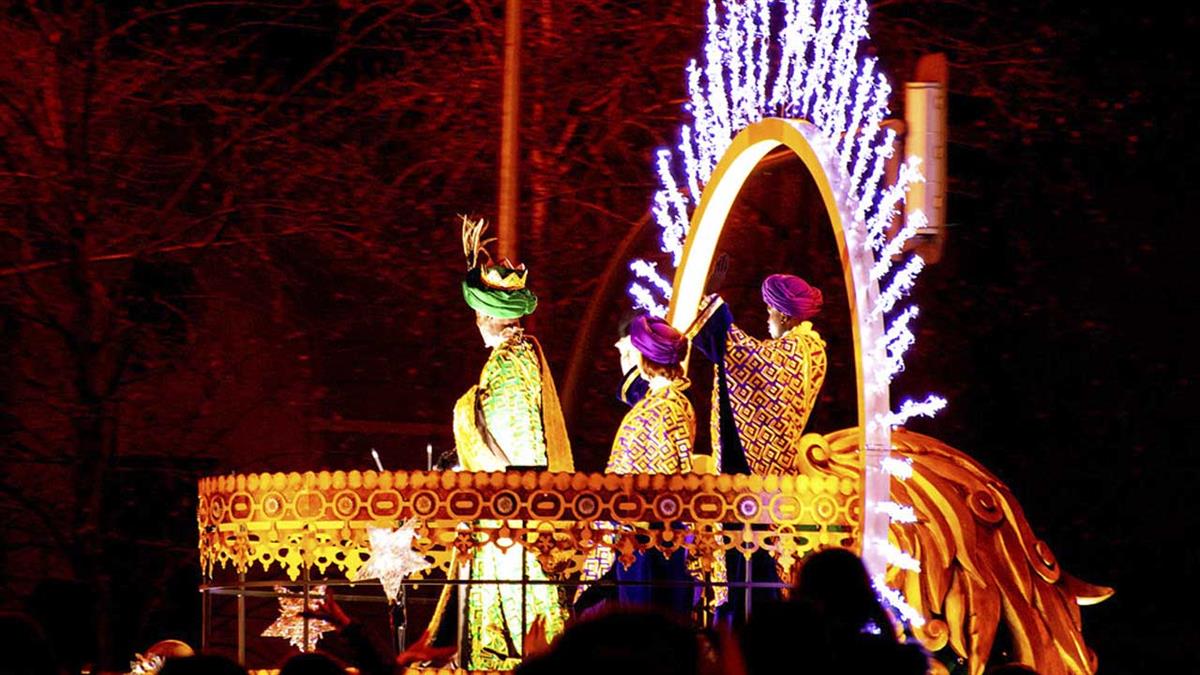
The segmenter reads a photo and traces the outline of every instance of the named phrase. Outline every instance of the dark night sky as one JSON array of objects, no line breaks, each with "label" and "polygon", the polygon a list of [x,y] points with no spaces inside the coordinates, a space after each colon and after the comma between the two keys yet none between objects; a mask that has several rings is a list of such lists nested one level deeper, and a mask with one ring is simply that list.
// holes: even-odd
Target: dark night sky
[{"label": "dark night sky", "polygon": [[947,413],[921,427],[968,450],[1010,485],[1037,531],[1053,546],[1066,571],[1118,589],[1105,604],[1084,609],[1085,635],[1101,656],[1101,672],[1132,673],[1195,662],[1196,622],[1184,618],[1195,596],[1187,579],[1196,571],[1195,508],[1189,502],[1197,477],[1194,415],[1196,364],[1189,334],[1196,326],[1190,255],[1195,248],[1194,220],[1183,207],[1194,196],[1195,147],[1185,123],[1195,99],[1193,70],[1183,51],[1195,29],[1195,19],[1143,13],[1143,7],[1122,6],[1113,10],[1094,8],[1069,21],[1058,47],[1083,86],[1078,109],[1057,129],[1066,136],[1076,125],[1095,136],[1073,143],[1050,140],[1013,147],[1003,162],[951,159],[951,175],[971,174],[981,189],[972,196],[957,194],[950,204],[951,237],[945,262],[929,270],[917,295],[925,309],[919,371],[931,388],[950,392]]}]

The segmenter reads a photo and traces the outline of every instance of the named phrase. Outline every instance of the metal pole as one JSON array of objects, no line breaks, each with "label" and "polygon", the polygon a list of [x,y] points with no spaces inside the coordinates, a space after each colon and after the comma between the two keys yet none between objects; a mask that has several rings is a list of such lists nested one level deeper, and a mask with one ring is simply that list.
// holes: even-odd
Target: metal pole
[{"label": "metal pole", "polygon": [[498,247],[500,256],[517,262],[519,252],[519,236],[517,224],[519,149],[518,137],[519,125],[521,18],[521,0],[507,0],[506,9],[500,164],[498,232]]},{"label": "metal pole", "polygon": [[246,607],[245,584],[246,576],[244,571],[238,573],[237,616],[238,633],[237,646],[237,657],[238,663],[244,666],[246,655]]},{"label": "metal pole", "polygon": [[752,595],[753,589],[750,585],[752,582],[752,572],[753,556],[749,556],[745,558],[744,581],[748,584],[745,588],[744,593],[744,613],[743,620],[748,623],[752,608]]},{"label": "metal pole", "polygon": [[308,566],[304,565],[303,592],[303,640],[304,646],[301,651],[306,652],[308,651],[310,624],[307,616],[310,605],[310,572]]},{"label": "metal pole", "polygon": [[202,599],[202,614],[201,637],[201,651],[208,651],[210,639],[212,602],[211,595],[206,589],[201,589]]},{"label": "metal pole", "polygon": [[[529,553],[524,547],[524,542],[514,542],[514,544],[520,547],[522,577],[521,592],[521,633],[520,638],[522,652],[524,645],[524,637],[528,634],[529,628],[529,622],[527,614],[527,583],[529,580],[528,573]],[[524,528],[525,521],[521,521],[521,527]]]}]

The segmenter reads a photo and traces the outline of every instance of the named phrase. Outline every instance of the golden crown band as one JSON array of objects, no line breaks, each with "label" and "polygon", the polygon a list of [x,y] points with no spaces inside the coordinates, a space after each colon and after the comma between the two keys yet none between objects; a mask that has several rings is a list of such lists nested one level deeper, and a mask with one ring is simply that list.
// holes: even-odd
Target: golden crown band
[{"label": "golden crown band", "polygon": [[525,288],[528,272],[523,264],[516,269],[504,266],[486,266],[481,273],[481,280],[486,287],[503,290],[520,290]]}]

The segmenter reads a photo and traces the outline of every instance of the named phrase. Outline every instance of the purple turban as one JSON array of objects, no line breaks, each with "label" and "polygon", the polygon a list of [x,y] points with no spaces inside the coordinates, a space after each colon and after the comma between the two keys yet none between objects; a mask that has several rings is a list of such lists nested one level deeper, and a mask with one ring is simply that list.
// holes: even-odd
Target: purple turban
[{"label": "purple turban", "polygon": [[687,349],[687,340],[667,322],[658,318],[639,315],[630,324],[630,339],[633,346],[648,360],[661,365],[677,365],[684,359]]},{"label": "purple turban", "polygon": [[823,303],[822,292],[797,276],[782,274],[774,274],[767,277],[762,284],[762,295],[765,303],[786,316],[802,320],[810,318],[819,312]]}]

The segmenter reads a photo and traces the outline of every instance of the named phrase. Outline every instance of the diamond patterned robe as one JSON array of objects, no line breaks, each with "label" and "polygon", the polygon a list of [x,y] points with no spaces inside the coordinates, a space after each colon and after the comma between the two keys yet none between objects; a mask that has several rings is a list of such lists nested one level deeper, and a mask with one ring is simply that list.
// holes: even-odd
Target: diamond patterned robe
[{"label": "diamond patterned robe", "polygon": [[806,320],[777,339],[760,340],[748,335],[734,324],[731,311],[719,297],[715,296],[703,309],[689,333],[695,347],[717,365],[713,390],[711,423],[715,458],[724,473],[791,474],[796,472],[795,456],[809,416],[826,374],[827,362],[824,341]]},{"label": "diamond patterned robe", "polygon": [[640,473],[683,473],[691,471],[691,457],[695,436],[695,416],[693,407],[684,392],[689,386],[688,380],[668,381],[664,379],[651,383],[647,392],[625,416],[612,445],[606,471],[619,474]]}]

